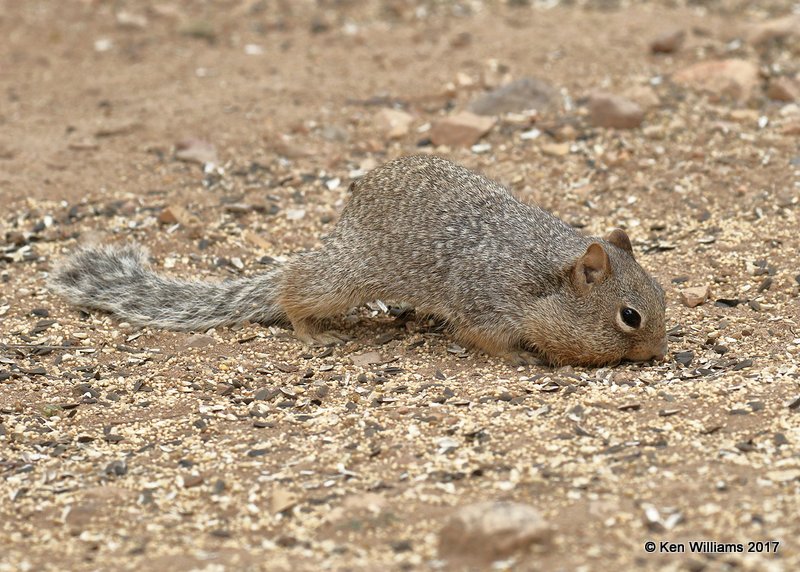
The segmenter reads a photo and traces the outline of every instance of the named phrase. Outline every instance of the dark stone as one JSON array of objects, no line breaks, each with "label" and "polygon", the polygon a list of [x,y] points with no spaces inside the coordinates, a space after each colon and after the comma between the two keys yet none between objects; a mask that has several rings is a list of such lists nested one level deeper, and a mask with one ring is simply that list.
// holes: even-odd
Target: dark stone
[{"label": "dark stone", "polygon": [[543,111],[553,106],[557,98],[557,91],[553,86],[542,80],[535,78],[521,78],[506,85],[493,90],[479,97],[470,104],[469,111],[475,114],[489,116],[513,112],[521,112],[533,109]]},{"label": "dark stone", "polygon": [[677,352],[674,356],[675,361],[686,367],[690,365],[694,358],[694,353],[691,351],[685,351],[683,352]]}]

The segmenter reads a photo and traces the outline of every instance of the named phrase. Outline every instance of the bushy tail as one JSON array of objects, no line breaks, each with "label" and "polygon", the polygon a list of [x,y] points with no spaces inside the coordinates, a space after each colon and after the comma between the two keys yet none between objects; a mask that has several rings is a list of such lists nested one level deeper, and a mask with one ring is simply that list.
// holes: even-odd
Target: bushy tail
[{"label": "bushy tail", "polygon": [[161,276],[148,269],[147,252],[138,246],[106,247],[80,249],[55,268],[50,278],[50,288],[75,305],[107,311],[132,324],[153,326],[174,330],[205,330],[215,326],[230,325],[247,321],[272,324],[286,319],[276,302],[281,269],[256,276],[221,282],[182,281]]}]

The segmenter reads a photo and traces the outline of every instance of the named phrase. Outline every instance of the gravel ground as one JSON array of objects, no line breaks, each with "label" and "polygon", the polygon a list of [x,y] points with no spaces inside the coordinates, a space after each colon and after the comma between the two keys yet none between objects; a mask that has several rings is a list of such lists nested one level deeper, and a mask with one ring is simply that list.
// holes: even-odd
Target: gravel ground
[{"label": "gravel ground", "polygon": [[[793,2],[555,2],[267,1],[0,1],[0,323],[0,570],[387,570],[486,568],[524,570],[800,570],[800,139],[800,21],[787,19]],[[441,154],[503,182],[525,200],[537,202],[592,235],[621,225],[629,231],[637,257],[666,289],[670,355],[663,363],[596,368],[515,367],[459,347],[434,325],[376,304],[353,310],[340,325],[353,340],[337,348],[306,348],[284,328],[253,325],[188,334],[135,328],[112,317],[71,308],[46,290],[46,275],[55,262],[84,242],[139,242],[150,247],[155,268],[176,276],[216,280],[261,272],[299,250],[313,248],[338,219],[351,179],[390,158],[417,152]],[[474,550],[453,556],[452,537],[441,533],[469,504],[510,500],[534,508],[546,533],[506,547],[503,540],[523,534],[512,523],[498,537],[477,529]],[[451,118],[483,95],[521,78],[536,78],[553,88],[538,110],[494,113],[488,133],[468,132],[468,142],[435,145]],[[742,552],[692,551],[690,541],[742,544]],[[598,91],[612,94],[612,110],[596,110]],[[693,65],[724,60],[739,63],[699,69]],[[626,128],[603,127],[604,121],[631,122]]]}]

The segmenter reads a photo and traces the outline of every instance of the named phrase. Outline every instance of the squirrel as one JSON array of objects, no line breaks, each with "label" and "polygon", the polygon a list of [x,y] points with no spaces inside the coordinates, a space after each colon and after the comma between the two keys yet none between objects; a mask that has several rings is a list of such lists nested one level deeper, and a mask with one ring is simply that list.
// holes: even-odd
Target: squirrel
[{"label": "squirrel", "polygon": [[553,365],[603,366],[623,361],[662,360],[667,352],[664,290],[635,260],[631,243],[625,231],[616,228],[603,239],[584,236],[553,214],[519,200],[498,183],[443,158],[419,154],[392,160],[354,181],[340,219],[319,250],[301,252],[268,273],[220,282],[184,281],[161,276],[148,268],[146,251],[138,246],[105,246],[80,249],[51,272],[50,287],[73,304],[109,312],[133,324],[188,331],[251,321],[264,324],[291,323],[297,338],[309,344],[330,344],[345,341],[343,335],[325,328],[331,318],[367,301],[382,300],[411,305],[419,313],[442,318],[460,344],[523,364],[541,358]]}]

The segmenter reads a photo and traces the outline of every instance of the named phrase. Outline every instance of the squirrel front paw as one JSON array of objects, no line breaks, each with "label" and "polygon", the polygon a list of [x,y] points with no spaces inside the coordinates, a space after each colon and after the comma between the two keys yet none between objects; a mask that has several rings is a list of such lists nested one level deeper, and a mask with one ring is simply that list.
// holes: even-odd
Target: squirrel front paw
[{"label": "squirrel front paw", "polygon": [[523,350],[513,350],[515,351],[510,351],[500,356],[505,360],[516,366],[541,365],[542,361],[537,354]]}]

